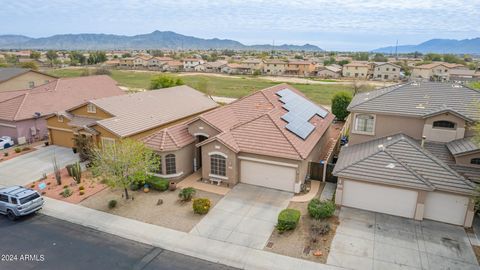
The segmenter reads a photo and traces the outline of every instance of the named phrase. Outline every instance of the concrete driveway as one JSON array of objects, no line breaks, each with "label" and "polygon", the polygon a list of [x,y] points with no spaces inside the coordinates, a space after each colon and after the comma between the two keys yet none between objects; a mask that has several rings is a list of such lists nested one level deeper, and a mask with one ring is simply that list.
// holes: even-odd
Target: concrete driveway
[{"label": "concrete driveway", "polygon": [[78,154],[74,154],[71,148],[68,148],[56,146],[49,146],[47,147],[39,146],[37,150],[17,157],[0,163],[0,185],[6,186],[13,185],[24,185],[32,181],[40,179],[44,173],[49,173],[53,172],[53,164],[52,160],[55,152],[57,163],[60,168],[65,167],[65,165],[78,161]]},{"label": "concrete driveway", "polygon": [[229,193],[225,195],[205,217],[192,229],[190,233],[212,239],[218,240],[252,248],[263,249],[273,230],[277,222],[278,213],[287,207],[293,194],[291,193],[267,188],[244,184],[237,184]]},{"label": "concrete driveway", "polygon": [[462,227],[431,221],[416,221],[409,219],[354,209],[342,207],[340,214],[340,223],[331,246],[331,250],[327,260],[327,264],[354,269],[427,269],[437,270],[446,269],[479,269],[478,264],[467,235]]}]

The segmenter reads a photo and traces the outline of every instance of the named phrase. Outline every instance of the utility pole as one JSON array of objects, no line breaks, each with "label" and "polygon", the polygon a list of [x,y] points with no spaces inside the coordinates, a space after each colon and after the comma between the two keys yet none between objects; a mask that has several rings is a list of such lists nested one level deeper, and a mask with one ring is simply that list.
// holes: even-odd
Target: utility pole
[{"label": "utility pole", "polygon": [[395,59],[398,60],[398,39],[396,40],[395,53]]}]

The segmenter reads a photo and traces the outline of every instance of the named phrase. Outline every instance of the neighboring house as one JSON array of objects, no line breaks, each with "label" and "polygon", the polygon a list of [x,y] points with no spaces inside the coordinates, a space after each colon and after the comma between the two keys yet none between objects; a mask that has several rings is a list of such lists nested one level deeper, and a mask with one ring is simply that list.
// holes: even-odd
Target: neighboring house
[{"label": "neighboring house", "polygon": [[149,57],[141,55],[139,56],[134,57],[133,62],[133,66],[136,68],[147,68],[149,65],[149,60],[153,57]]},{"label": "neighboring house", "polygon": [[17,68],[0,68],[0,92],[5,91],[17,90],[30,89],[50,82],[57,79],[57,77],[53,76],[40,72],[29,69]]},{"label": "neighboring house", "polygon": [[348,107],[352,117],[348,146],[343,147],[333,173],[338,177],[336,196],[336,204],[421,220],[425,218],[468,227],[472,225],[474,210],[474,204],[471,198],[475,187],[472,181],[480,181],[480,149],[471,142],[474,132],[473,127],[480,119],[476,107],[480,99],[480,93],[464,86],[449,83],[411,82],[356,95]]},{"label": "neighboring house", "polygon": [[480,80],[480,73],[476,73],[475,70],[465,69],[453,69],[449,70],[449,80],[452,81],[464,82]]},{"label": "neighboring house", "polygon": [[181,61],[177,61],[173,60],[175,61],[169,61],[165,62],[163,66],[162,65],[162,70],[164,71],[177,72],[181,71],[183,68],[183,64]]},{"label": "neighboring house", "polygon": [[125,68],[130,68],[134,66],[134,58],[130,57],[126,58],[120,58],[119,61],[119,66]]},{"label": "neighboring house", "polygon": [[187,71],[195,71],[195,67],[199,65],[202,65],[206,62],[202,59],[192,58],[187,58],[182,60],[184,70]]},{"label": "neighboring house", "polygon": [[216,103],[201,92],[187,86],[174,87],[148,91],[125,95],[92,100],[58,113],[54,116],[47,119],[48,128],[50,133],[50,139],[52,144],[70,147],[74,146],[74,136],[79,135],[89,136],[94,144],[114,143],[117,139],[130,138],[136,139],[144,137],[154,132],[182,121],[185,121],[199,114],[217,107]]},{"label": "neighboring house", "polygon": [[287,68],[288,64],[286,61],[280,60],[266,60],[264,63],[263,69],[263,73],[267,75],[284,75]]},{"label": "neighboring house", "polygon": [[116,85],[116,82],[107,76],[88,76],[90,77],[66,78],[62,78],[32,89],[0,92],[0,136],[10,136],[16,140],[32,142],[46,138],[48,133],[47,128],[47,124],[45,119],[55,113],[83,103],[88,100],[118,95],[125,93]]},{"label": "neighboring house", "polygon": [[228,62],[223,60],[217,60],[219,61],[212,62],[208,62],[203,65],[204,67],[204,72],[211,73],[218,73],[222,72],[222,67],[223,69],[226,65],[227,67]]},{"label": "neighboring house", "polygon": [[233,74],[240,74],[244,75],[248,74],[252,74],[252,73],[251,69],[247,66],[242,64],[234,63],[229,63],[222,68],[222,72],[224,73]]},{"label": "neighboring house", "polygon": [[312,62],[308,61],[298,61],[290,60],[292,61],[288,61],[287,67],[285,71],[285,75],[304,76],[310,76],[315,70],[315,66]]},{"label": "neighboring house", "polygon": [[345,64],[342,69],[342,76],[345,77],[350,78],[367,79],[370,72],[370,68],[369,64],[360,62],[353,62],[351,63]]},{"label": "neighboring house", "polygon": [[[217,109],[200,115],[191,120],[159,131],[143,139],[146,145],[157,152],[162,159],[160,175],[167,178],[175,178],[185,176],[196,170],[201,170],[202,178],[206,181],[210,181],[232,186],[240,182],[298,193],[308,174],[309,162],[318,161],[329,140],[330,127],[335,116],[307,99],[300,91],[286,84],[280,84],[254,93]],[[307,113],[302,116],[299,108],[308,109]]]},{"label": "neighboring house", "polygon": [[450,80],[449,75],[451,70],[456,69],[469,69],[463,65],[459,64],[446,63],[442,62],[433,62],[433,63],[421,65],[413,67],[412,71],[411,78],[416,79],[426,79],[436,81],[446,81]]},{"label": "neighboring house", "polygon": [[263,69],[264,63],[261,59],[248,59],[241,62],[244,66],[249,67],[252,72],[252,73],[256,70],[260,71],[260,73]]},{"label": "neighboring house", "polygon": [[395,64],[386,62],[384,63],[375,63],[373,74],[373,80],[390,81],[396,81],[400,79],[400,75],[401,67]]},{"label": "neighboring house", "polygon": [[318,77],[323,78],[339,78],[341,75],[342,69],[334,66],[320,66],[322,67],[318,67],[316,73]]}]

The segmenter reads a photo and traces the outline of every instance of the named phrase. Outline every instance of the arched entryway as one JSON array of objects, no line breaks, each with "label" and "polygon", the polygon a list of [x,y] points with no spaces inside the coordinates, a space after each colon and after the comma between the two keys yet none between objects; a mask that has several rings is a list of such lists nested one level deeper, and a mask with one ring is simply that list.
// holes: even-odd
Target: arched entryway
[{"label": "arched entryway", "polygon": [[[195,156],[194,161],[194,169],[195,171],[199,170],[202,166],[202,149],[201,147],[197,147]],[[197,144],[208,139],[208,137],[204,135],[195,135]]]}]

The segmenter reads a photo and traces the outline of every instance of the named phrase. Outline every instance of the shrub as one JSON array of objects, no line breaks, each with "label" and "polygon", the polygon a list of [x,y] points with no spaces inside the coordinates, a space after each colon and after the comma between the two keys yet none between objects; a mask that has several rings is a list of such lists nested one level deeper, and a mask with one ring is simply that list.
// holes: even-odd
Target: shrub
[{"label": "shrub", "polygon": [[108,203],[108,208],[111,209],[115,208],[117,204],[117,201],[115,200],[110,200]]},{"label": "shrub", "polygon": [[31,184],[31,188],[34,188],[35,186],[35,184]]},{"label": "shrub", "polygon": [[80,185],[79,190],[85,190],[85,187],[83,186],[81,186]]},{"label": "shrub", "polygon": [[85,194],[85,192],[83,190],[79,192],[79,196],[80,194],[81,196]]},{"label": "shrub", "polygon": [[20,153],[22,151],[20,147],[17,147],[14,149],[15,153]]},{"label": "shrub", "polygon": [[64,185],[63,188],[65,189],[69,187],[68,185]]},{"label": "shrub", "polygon": [[205,198],[198,198],[193,200],[193,209],[194,213],[199,214],[203,214],[201,215],[208,213],[209,210],[211,206],[211,203],[209,199]]},{"label": "shrub", "polygon": [[135,183],[131,183],[130,185],[130,189],[131,191],[135,191],[139,190],[140,186],[139,184]]},{"label": "shrub", "polygon": [[183,85],[184,83],[181,78],[178,78],[174,76],[164,74],[153,77],[151,80],[150,87],[150,89],[155,89],[166,88],[176,86]]},{"label": "shrub", "polygon": [[316,223],[311,225],[310,231],[311,241],[312,243],[316,243],[318,240],[319,236],[323,236],[327,234],[330,230],[331,229],[329,224],[327,223],[322,222],[320,223]]},{"label": "shrub", "polygon": [[347,117],[349,113],[347,109],[347,108],[350,103],[352,99],[352,95],[350,93],[346,92],[340,92],[336,94],[335,94],[333,98],[332,99],[332,112],[337,118],[337,119],[342,121]]},{"label": "shrub", "polygon": [[195,195],[196,191],[193,187],[189,187],[181,189],[178,195],[181,200],[184,201],[190,201],[194,195]]},{"label": "shrub", "polygon": [[22,148],[22,151],[27,151],[31,149],[30,147],[26,146]]},{"label": "shrub", "polygon": [[169,186],[169,182],[168,180],[157,177],[151,177],[145,182],[154,189],[160,191],[165,191],[167,190]]},{"label": "shrub", "polygon": [[4,152],[3,156],[4,155],[6,157],[10,154],[8,152]]},{"label": "shrub", "polygon": [[72,195],[72,193],[70,189],[69,188],[65,188],[60,194],[61,195],[65,198],[66,198]]},{"label": "shrub", "polygon": [[278,218],[277,229],[281,232],[295,229],[299,221],[300,217],[301,214],[299,210],[286,208],[279,213]]},{"label": "shrub", "polygon": [[335,205],[333,201],[321,201],[318,199],[313,199],[309,202],[308,207],[308,212],[311,217],[315,219],[321,219],[330,217],[334,214],[335,210]]}]

